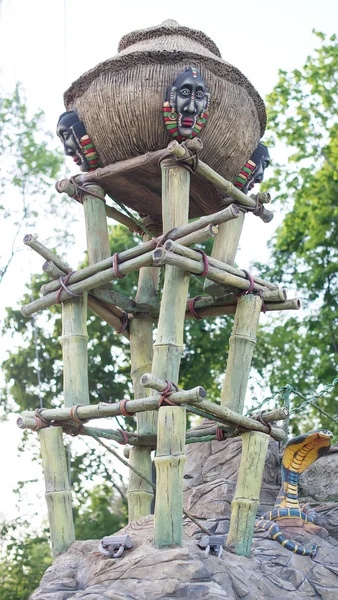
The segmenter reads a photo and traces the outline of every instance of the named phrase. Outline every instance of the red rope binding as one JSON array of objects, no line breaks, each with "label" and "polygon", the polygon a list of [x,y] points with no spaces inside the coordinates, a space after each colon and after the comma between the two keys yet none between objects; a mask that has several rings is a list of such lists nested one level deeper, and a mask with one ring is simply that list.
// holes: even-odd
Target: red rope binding
[{"label": "red rope binding", "polygon": [[178,389],[177,385],[172,382],[165,380],[167,384],[167,386],[161,393],[160,400],[159,398],[158,408],[159,408],[165,404],[174,406],[177,405],[173,402],[169,400],[168,396],[170,396],[173,392],[173,388],[176,392]]},{"label": "red rope binding", "polygon": [[56,300],[57,304],[61,302],[60,298],[63,290],[73,297],[79,297],[83,294],[78,294],[71,291],[67,286],[70,276],[76,271],[71,271],[71,272],[66,275],[66,276],[58,278],[61,285],[57,293]]},{"label": "red rope binding", "polygon": [[84,424],[87,420],[85,418],[85,420],[80,418],[77,413],[79,407],[81,407],[81,405],[77,404],[78,405],[73,405],[70,409],[70,416],[72,420],[76,423],[80,424],[80,425]]},{"label": "red rope binding", "polygon": [[121,412],[122,415],[127,417],[132,416],[134,416],[135,413],[131,413],[127,411],[126,407],[126,403],[130,400],[126,399],[123,399],[123,400],[119,402],[119,408]]},{"label": "red rope binding", "polygon": [[217,425],[216,428],[216,440],[219,441],[224,441],[225,439],[224,435],[224,431],[220,428]]},{"label": "red rope binding", "polygon": [[251,294],[253,290],[255,284],[251,275],[249,272],[243,269],[243,271],[246,275],[249,280],[250,283],[248,288],[245,290],[244,290],[237,294],[237,297],[243,296],[244,295]]},{"label": "red rope binding", "polygon": [[122,275],[119,270],[118,263],[118,253],[114,253],[112,259],[113,267],[113,271],[114,275],[117,279],[121,279],[125,277],[125,275]]},{"label": "red rope binding", "polygon": [[116,430],[118,431],[122,434],[123,440],[124,441],[118,442],[118,443],[122,444],[120,445],[125,445],[129,443],[128,437],[126,433],[123,429],[120,428]]},{"label": "red rope binding", "polygon": [[203,318],[198,313],[195,308],[195,302],[201,298],[201,296],[197,296],[189,300],[189,311],[193,316],[196,320],[202,320]]},{"label": "red rope binding", "polygon": [[206,254],[203,250],[198,249],[194,249],[202,255],[204,267],[203,271],[201,273],[195,274],[198,276],[203,277],[207,275],[209,270],[209,263],[208,258]]},{"label": "red rope binding", "polygon": [[128,315],[124,310],[122,317],[121,325],[119,329],[118,329],[115,331],[119,334],[123,333],[128,327],[129,325],[129,319]]}]

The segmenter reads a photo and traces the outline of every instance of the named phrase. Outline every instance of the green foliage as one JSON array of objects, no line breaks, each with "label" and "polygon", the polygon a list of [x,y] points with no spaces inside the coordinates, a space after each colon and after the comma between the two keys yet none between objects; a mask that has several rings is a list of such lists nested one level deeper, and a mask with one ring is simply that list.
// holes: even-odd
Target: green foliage
[{"label": "green foliage", "polygon": [[[4,195],[0,208],[0,219],[6,219],[7,230],[1,241],[3,245],[0,258],[1,264],[0,282],[7,271],[18,248],[19,237],[23,226],[27,229],[34,226],[38,215],[43,218],[43,210],[50,184],[56,178],[63,160],[62,154],[50,148],[51,134],[43,130],[43,112],[39,111],[33,115],[29,115],[21,87],[18,84],[13,94],[5,96],[0,100],[0,153],[1,159],[0,196]],[[58,211],[57,204],[53,202],[54,195],[52,195],[49,207],[50,213],[56,215]]]},{"label": "green foliage", "polygon": [[[274,186],[286,212],[282,225],[278,229],[272,244],[272,265],[264,268],[266,276],[282,281],[289,287],[296,287],[307,313],[280,322],[272,331],[262,331],[259,340],[260,352],[254,363],[262,375],[268,373],[270,386],[275,388],[288,383],[306,395],[313,393],[322,385],[329,383],[337,376],[338,340],[337,336],[338,314],[337,294],[338,289],[338,92],[336,83],[338,74],[338,43],[335,35],[328,39],[324,34],[316,33],[322,44],[307,60],[303,68],[290,72],[280,71],[280,80],[268,98],[269,127],[275,140],[284,142],[293,150],[286,166],[277,165],[273,179],[267,183]],[[317,404],[333,416],[337,414],[336,394],[334,389]],[[307,421],[319,418],[322,425],[338,432],[338,426],[314,409],[306,414]]]},{"label": "green foliage", "polygon": [[36,536],[26,532],[31,528],[29,523],[19,519],[14,522],[3,524],[0,530],[0,544],[2,544],[0,555],[0,574],[1,600],[27,600],[32,592],[38,585],[43,574],[52,561],[50,549],[46,531]]}]

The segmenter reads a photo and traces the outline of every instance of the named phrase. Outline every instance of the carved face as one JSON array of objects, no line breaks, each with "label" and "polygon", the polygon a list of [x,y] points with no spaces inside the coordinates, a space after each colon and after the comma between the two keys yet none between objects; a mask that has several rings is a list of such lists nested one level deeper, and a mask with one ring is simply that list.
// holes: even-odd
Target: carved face
[{"label": "carved face", "polygon": [[64,152],[67,156],[71,156],[76,164],[79,166],[81,171],[85,172],[95,170],[98,166],[98,158],[94,147],[89,137],[86,132],[85,126],[74,111],[69,111],[62,114],[58,120],[57,129],[57,134],[64,146]]},{"label": "carved face", "polygon": [[268,150],[264,144],[260,143],[257,148],[242,169],[236,180],[235,185],[237,187],[244,193],[248,193],[253,188],[255,183],[259,183],[263,182],[265,169],[270,165],[270,156]]},{"label": "carved face", "polygon": [[208,111],[210,96],[205,82],[196,69],[188,68],[178,76],[173,85],[167,88],[164,105],[164,116],[165,124],[170,134],[179,141],[185,139],[195,137],[205,125],[208,115]]}]

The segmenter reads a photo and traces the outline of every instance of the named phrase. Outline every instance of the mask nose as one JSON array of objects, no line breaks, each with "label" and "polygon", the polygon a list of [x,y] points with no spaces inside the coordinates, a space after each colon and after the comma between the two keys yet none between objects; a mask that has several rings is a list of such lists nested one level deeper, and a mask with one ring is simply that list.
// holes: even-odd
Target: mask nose
[{"label": "mask nose", "polygon": [[195,111],[195,101],[194,96],[192,96],[190,101],[186,109],[186,111],[190,113],[194,113]]},{"label": "mask nose", "polygon": [[66,145],[68,144],[64,143],[64,153],[68,156],[72,156],[74,155],[74,151],[68,146]]}]

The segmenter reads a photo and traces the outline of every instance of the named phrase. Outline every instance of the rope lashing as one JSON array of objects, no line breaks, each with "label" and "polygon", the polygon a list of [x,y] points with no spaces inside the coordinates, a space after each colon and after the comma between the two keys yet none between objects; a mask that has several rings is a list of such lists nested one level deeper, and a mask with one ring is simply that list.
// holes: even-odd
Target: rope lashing
[{"label": "rope lashing", "polygon": [[263,212],[264,208],[262,204],[259,202],[259,198],[257,194],[256,196],[256,206],[252,207],[247,206],[239,203],[238,206],[245,212],[251,212],[256,216],[260,216]]},{"label": "rope lashing", "polygon": [[78,408],[82,406],[79,404],[76,405],[73,405],[70,409],[70,418],[76,423],[80,425],[81,425],[87,422],[87,419],[81,419],[78,415]]},{"label": "rope lashing", "polygon": [[223,441],[227,438],[224,437],[224,433],[223,429],[217,426],[216,427],[216,440],[219,441]]},{"label": "rope lashing", "polygon": [[43,428],[44,428],[45,425],[49,426],[51,423],[42,417],[41,413],[44,409],[43,407],[41,408],[39,408],[34,411],[34,418],[36,422],[36,427],[35,425],[34,431],[38,431]]},{"label": "rope lashing", "polygon": [[243,269],[242,269],[243,271],[246,275],[249,280],[249,287],[245,290],[243,290],[237,294],[237,298],[238,298],[244,295],[251,294],[253,290],[255,284],[253,279],[250,273],[247,271]]},{"label": "rope lashing", "polygon": [[72,271],[65,276],[61,276],[59,279],[61,286],[58,291],[57,294],[56,298],[56,302],[59,303],[61,302],[60,298],[63,290],[67,292],[70,296],[75,297],[79,297],[83,294],[78,294],[71,291],[67,286],[70,276],[76,271]]},{"label": "rope lashing", "polygon": [[130,400],[126,399],[123,399],[123,400],[119,402],[119,408],[121,412],[122,415],[126,417],[134,416],[135,413],[132,413],[128,412],[126,408],[126,403]]},{"label": "rope lashing", "polygon": [[84,187],[79,185],[74,177],[70,177],[69,182],[73,185],[75,189],[75,193],[71,197],[77,201],[81,204],[83,204],[82,194],[86,194],[90,194],[89,195],[99,199],[105,203],[105,199],[91,191],[89,191]]},{"label": "rope lashing", "polygon": [[193,316],[196,320],[202,320],[203,318],[198,313],[195,308],[195,302],[202,298],[202,296],[197,296],[189,300],[189,305],[188,303],[189,309],[189,311]]},{"label": "rope lashing", "polygon": [[266,422],[264,419],[264,411],[261,411],[259,415],[257,416],[257,420],[261,423],[267,427],[268,427],[268,435],[270,435],[272,430],[271,424]]},{"label": "rope lashing", "polygon": [[[190,155],[191,150],[188,150],[187,154],[188,155],[177,160],[177,162],[189,171],[194,174],[197,170],[199,165],[199,158],[197,152],[195,151],[191,154]],[[184,141],[181,145],[181,146],[186,147]]]},{"label": "rope lashing", "polygon": [[161,392],[160,399],[158,404],[158,408],[159,408],[164,405],[163,404],[175,406],[175,403],[169,400],[168,396],[172,394],[174,390],[178,392],[178,388],[177,385],[172,382],[165,380],[167,384],[166,388]]},{"label": "rope lashing", "polygon": [[129,441],[128,438],[126,431],[120,428],[116,430],[121,433],[121,434],[123,438],[123,441],[119,441],[118,443],[122,445],[124,445],[128,444]]},{"label": "rope lashing", "polygon": [[123,312],[122,319],[120,328],[115,331],[119,334],[123,333],[128,327],[129,325],[129,319],[128,315],[124,310]]},{"label": "rope lashing", "polygon": [[114,276],[118,279],[121,279],[125,277],[125,275],[121,274],[120,270],[119,272],[118,261],[118,253],[114,253],[112,257],[112,263]]},{"label": "rope lashing", "polygon": [[152,238],[156,243],[156,248],[158,248],[164,245],[164,244],[168,239],[170,235],[171,234],[177,230],[177,228],[173,228],[169,230],[164,234],[162,235],[157,239],[156,238]]},{"label": "rope lashing", "polygon": [[208,258],[206,254],[203,250],[199,249],[195,249],[195,251],[199,252],[202,256],[204,267],[203,271],[200,273],[195,274],[200,277],[204,277],[208,274],[209,268],[209,263]]}]

